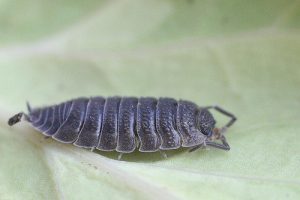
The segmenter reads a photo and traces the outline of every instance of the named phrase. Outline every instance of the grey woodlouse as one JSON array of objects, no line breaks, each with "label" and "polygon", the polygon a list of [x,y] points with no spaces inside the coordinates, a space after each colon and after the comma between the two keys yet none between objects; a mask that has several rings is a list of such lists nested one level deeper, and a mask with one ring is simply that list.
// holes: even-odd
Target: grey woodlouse
[{"label": "grey woodlouse", "polygon": [[[205,146],[210,146],[224,150],[230,150],[230,147],[226,140],[224,133],[237,119],[234,115],[217,106],[199,107],[193,102],[182,100],[177,101],[171,98],[157,98],[143,97],[139,98],[131,97],[93,97],[89,98],[77,98],[57,105],[32,109],[28,103],[28,114],[21,112],[9,119],[8,124],[11,126],[21,121],[22,117],[32,125],[36,129],[45,135],[63,143],[71,143],[79,147],[97,149],[104,151],[116,151],[122,153],[131,153],[137,148],[142,152],[153,152],[161,150],[167,150],[176,149],[182,147],[188,147],[192,151]],[[215,128],[216,121],[208,109],[213,109],[231,118],[231,119],[223,128]],[[219,139],[221,143],[214,142]]]}]

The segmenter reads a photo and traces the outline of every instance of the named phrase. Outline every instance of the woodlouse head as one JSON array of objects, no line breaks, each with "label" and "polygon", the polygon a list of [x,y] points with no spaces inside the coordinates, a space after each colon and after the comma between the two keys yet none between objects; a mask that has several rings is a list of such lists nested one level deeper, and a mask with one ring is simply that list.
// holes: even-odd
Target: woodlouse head
[{"label": "woodlouse head", "polygon": [[208,137],[211,137],[213,135],[213,131],[215,127],[216,122],[213,116],[208,110],[209,109],[200,109],[198,114],[197,121],[198,128],[202,133]]}]

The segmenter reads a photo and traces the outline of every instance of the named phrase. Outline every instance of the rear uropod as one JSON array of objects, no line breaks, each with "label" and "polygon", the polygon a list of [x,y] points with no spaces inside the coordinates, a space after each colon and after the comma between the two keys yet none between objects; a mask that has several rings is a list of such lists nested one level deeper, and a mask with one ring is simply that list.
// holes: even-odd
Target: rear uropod
[{"label": "rear uropod", "polygon": [[[225,131],[236,121],[236,117],[232,114],[217,106],[199,107],[193,102],[182,100],[177,101],[171,98],[160,98],[158,99],[147,97],[136,98],[132,97],[92,97],[90,98],[78,98],[56,105],[32,109],[28,103],[28,114],[21,112],[9,119],[8,124],[11,126],[21,121],[22,118],[30,123],[36,129],[45,135],[63,143],[71,143],[79,147],[102,150],[103,151],[116,151],[122,153],[130,153],[137,149],[142,152],[154,152],[162,150],[166,150],[177,149],[181,147],[186,147],[193,151],[201,147],[209,146],[225,150],[231,150],[224,135]],[[208,109],[213,109],[231,118],[231,119],[224,127],[220,128],[215,127],[216,122]],[[216,143],[218,139],[222,143]]]}]

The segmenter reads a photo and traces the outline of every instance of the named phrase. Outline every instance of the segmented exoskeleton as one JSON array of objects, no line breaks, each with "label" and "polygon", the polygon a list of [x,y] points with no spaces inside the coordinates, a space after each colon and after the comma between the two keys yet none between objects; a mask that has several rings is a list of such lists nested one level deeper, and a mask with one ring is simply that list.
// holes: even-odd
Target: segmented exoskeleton
[{"label": "segmented exoskeleton", "polygon": [[[176,149],[182,147],[189,147],[191,151],[207,145],[225,150],[229,150],[230,148],[223,134],[227,128],[233,124],[236,119],[235,116],[217,106],[199,107],[195,104],[189,101],[181,100],[177,101],[171,98],[156,98],[112,97],[105,98],[101,97],[93,97],[75,99],[57,105],[32,109],[28,104],[28,115],[22,112],[10,118],[8,123],[12,126],[20,121],[23,115],[26,121],[30,122],[33,127],[45,135],[63,143],[72,143],[77,146],[86,148],[97,149],[104,151],[116,151],[122,153],[128,153],[132,152],[137,148],[142,152],[154,152],[160,150],[165,150]],[[215,128],[216,121],[208,110],[212,108],[232,118],[222,129]],[[215,140],[219,140],[223,143],[216,143]]]}]

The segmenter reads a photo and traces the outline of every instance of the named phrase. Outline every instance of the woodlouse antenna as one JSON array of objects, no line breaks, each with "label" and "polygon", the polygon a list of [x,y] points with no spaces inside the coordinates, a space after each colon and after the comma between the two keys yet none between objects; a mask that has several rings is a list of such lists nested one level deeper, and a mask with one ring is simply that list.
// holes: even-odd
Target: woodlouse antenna
[{"label": "woodlouse antenna", "polygon": [[29,122],[31,122],[30,117],[26,114],[23,112],[21,112],[17,114],[12,117],[8,120],[8,125],[11,126],[12,126],[20,122],[22,120],[23,116],[25,120]]},{"label": "woodlouse antenna", "polygon": [[234,123],[237,119],[233,114],[218,106],[210,106],[205,108],[210,109],[214,109],[224,115],[231,118],[231,119],[225,126],[220,129],[223,130],[223,134],[226,130],[226,129],[233,125]]},{"label": "woodlouse antenna", "polygon": [[226,140],[225,136],[222,135],[220,139],[221,139],[222,144],[221,144],[214,142],[210,141],[206,141],[206,145],[216,148],[221,149],[227,151],[231,150],[230,149],[230,147]]},{"label": "woodlouse antenna", "polygon": [[198,145],[189,149],[189,152],[192,152],[200,148],[205,148],[206,146],[210,146],[215,148],[227,151],[231,150],[230,149],[229,143],[228,145],[226,138],[224,137],[226,136],[221,135],[221,137],[219,139],[221,140],[222,144],[214,142],[209,139],[206,139],[204,143],[200,145]]},{"label": "woodlouse antenna", "polygon": [[[228,151],[230,150],[230,147],[224,135],[224,134],[230,126],[232,126],[237,119],[233,114],[218,106],[210,106],[205,108],[210,109],[214,109],[224,115],[231,118],[231,120],[221,128],[214,128],[212,137],[208,140],[206,140],[206,145],[216,148]],[[220,139],[222,143],[222,144],[211,141],[212,138],[219,140]]]}]

